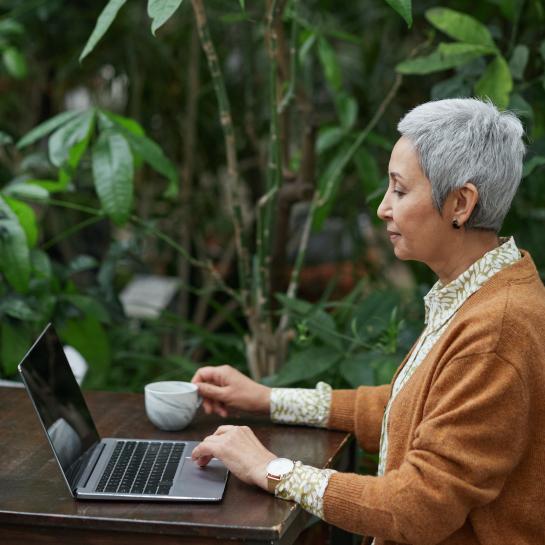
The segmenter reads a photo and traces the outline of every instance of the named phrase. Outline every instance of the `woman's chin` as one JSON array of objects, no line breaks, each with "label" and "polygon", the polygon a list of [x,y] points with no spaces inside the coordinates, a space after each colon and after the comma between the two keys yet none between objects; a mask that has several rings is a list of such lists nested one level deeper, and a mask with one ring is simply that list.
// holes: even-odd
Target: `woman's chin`
[{"label": "woman's chin", "polygon": [[394,253],[397,258],[401,260],[408,260],[411,258],[410,257],[407,251],[403,247],[403,245],[396,244],[393,248]]}]

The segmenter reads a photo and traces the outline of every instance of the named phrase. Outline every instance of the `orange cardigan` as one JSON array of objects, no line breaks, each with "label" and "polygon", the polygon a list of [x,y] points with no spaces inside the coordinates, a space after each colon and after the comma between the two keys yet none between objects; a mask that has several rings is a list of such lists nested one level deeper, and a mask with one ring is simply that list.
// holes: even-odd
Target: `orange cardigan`
[{"label": "orange cardigan", "polygon": [[[330,523],[355,533],[376,537],[376,545],[408,544],[417,545],[545,545],[545,332],[545,290],[529,254],[524,252],[521,260],[499,272],[465,302],[444,333],[398,395],[391,409],[388,432],[389,446],[386,471],[383,477],[336,473],[330,479],[324,497],[324,519]],[[382,418],[392,385],[333,391],[328,427],[354,432],[360,445],[369,452],[378,452]]]}]

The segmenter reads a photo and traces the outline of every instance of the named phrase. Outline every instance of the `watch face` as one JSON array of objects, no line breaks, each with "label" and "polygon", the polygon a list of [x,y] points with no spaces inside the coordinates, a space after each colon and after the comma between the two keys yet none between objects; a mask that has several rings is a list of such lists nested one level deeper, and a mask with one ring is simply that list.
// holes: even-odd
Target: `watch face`
[{"label": "watch face", "polygon": [[288,473],[292,470],[294,466],[294,462],[292,460],[284,458],[278,458],[273,460],[268,464],[267,468],[267,472],[273,475],[283,475]]}]

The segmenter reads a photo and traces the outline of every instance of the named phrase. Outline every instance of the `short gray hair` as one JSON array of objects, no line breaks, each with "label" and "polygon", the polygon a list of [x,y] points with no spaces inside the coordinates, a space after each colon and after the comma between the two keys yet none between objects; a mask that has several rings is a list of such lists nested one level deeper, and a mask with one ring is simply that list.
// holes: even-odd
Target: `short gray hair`
[{"label": "short gray hair", "polygon": [[419,155],[421,168],[431,183],[433,200],[440,212],[448,195],[466,182],[471,182],[478,188],[479,200],[466,224],[468,228],[492,230],[498,232],[508,211],[521,179],[525,148],[522,138],[524,131],[521,123],[514,113],[507,111],[500,112],[491,102],[470,98],[431,101],[418,106],[407,113],[398,124],[398,131],[413,143]]}]

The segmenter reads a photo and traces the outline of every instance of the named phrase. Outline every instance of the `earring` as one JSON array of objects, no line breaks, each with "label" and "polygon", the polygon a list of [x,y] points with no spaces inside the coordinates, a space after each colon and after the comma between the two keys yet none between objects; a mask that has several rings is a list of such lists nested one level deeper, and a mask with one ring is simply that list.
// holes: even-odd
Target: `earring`
[{"label": "earring", "polygon": [[459,224],[457,219],[455,217],[452,221],[452,227],[455,229],[459,229],[462,227]]}]

